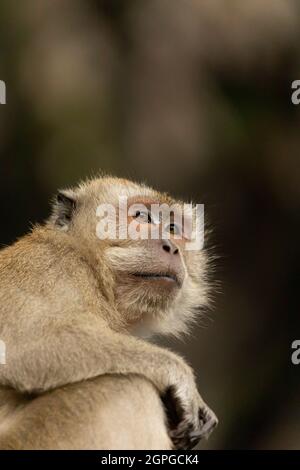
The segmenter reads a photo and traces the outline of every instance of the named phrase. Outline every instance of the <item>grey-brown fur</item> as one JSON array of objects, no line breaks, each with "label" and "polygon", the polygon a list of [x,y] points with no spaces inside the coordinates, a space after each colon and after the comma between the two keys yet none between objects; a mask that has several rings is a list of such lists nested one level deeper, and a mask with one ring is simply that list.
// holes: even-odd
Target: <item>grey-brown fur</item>
[{"label": "grey-brown fur", "polygon": [[[206,269],[206,258],[204,253],[193,254],[181,253],[184,279],[181,289],[168,297],[150,291],[148,286],[132,284],[123,282],[126,271],[139,268],[141,262],[158,270],[160,262],[151,246],[144,242],[125,241],[119,244],[99,240],[96,235],[96,208],[101,202],[117,203],[118,196],[122,193],[131,197],[149,197],[169,202],[170,198],[142,185],[112,178],[98,178],[63,193],[73,202],[66,209],[63,198],[58,199],[50,219],[45,225],[34,228],[30,234],[0,252],[0,338],[6,343],[7,365],[0,365],[0,448],[158,448],[167,449],[171,447],[170,435],[176,448],[185,448],[195,444],[200,438],[209,434],[218,421],[198,393],[192,370],[179,355],[153,345],[134,335],[140,326],[152,333],[158,332],[177,335],[186,330],[188,321],[193,317],[195,309],[207,302]],[[182,419],[177,428],[168,433],[162,405],[159,398],[171,385],[183,409]],[[120,429],[116,416],[124,416],[124,429]],[[204,413],[205,419],[199,420],[199,408]],[[190,433],[195,437],[188,441],[186,435]]]}]

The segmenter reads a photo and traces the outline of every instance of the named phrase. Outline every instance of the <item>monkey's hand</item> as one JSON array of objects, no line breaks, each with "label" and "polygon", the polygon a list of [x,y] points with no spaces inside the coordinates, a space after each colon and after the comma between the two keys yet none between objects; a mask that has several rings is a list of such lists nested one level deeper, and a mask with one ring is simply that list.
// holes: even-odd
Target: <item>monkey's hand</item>
[{"label": "monkey's hand", "polygon": [[214,413],[205,403],[199,394],[197,390],[192,371],[186,365],[186,376],[181,383],[170,386],[162,397],[163,402],[166,410],[168,420],[170,436],[176,450],[188,450],[194,448],[203,437],[207,439],[218,423],[218,419]]}]

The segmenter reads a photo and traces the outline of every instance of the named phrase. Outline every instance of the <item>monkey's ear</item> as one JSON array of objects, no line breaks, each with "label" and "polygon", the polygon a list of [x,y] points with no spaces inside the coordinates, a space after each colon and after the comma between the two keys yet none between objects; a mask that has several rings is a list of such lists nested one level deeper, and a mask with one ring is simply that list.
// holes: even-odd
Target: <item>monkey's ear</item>
[{"label": "monkey's ear", "polygon": [[54,202],[52,215],[51,219],[54,224],[65,230],[67,230],[71,222],[73,216],[76,209],[77,203],[75,194],[71,191],[68,190],[58,191],[56,198]]}]

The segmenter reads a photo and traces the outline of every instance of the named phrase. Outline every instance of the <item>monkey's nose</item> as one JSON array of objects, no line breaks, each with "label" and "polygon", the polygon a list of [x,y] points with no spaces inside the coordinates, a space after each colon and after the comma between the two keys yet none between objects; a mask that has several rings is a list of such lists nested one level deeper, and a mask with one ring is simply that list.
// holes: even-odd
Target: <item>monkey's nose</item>
[{"label": "monkey's nose", "polygon": [[177,255],[179,252],[178,248],[169,240],[162,240],[162,247],[164,251],[171,254],[172,255]]}]

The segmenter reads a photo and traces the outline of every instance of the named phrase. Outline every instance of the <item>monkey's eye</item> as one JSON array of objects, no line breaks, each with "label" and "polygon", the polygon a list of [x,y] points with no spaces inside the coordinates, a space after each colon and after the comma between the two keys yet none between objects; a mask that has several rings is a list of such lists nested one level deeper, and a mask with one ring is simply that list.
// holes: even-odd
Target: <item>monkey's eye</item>
[{"label": "monkey's eye", "polygon": [[152,223],[152,220],[151,215],[149,211],[139,211],[139,210],[135,212],[134,217],[134,218],[139,220],[144,223]]},{"label": "monkey's eye", "polygon": [[173,223],[171,223],[165,227],[165,230],[169,232],[170,234],[175,235],[180,235],[181,233],[181,229],[177,224]]}]

